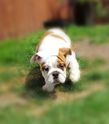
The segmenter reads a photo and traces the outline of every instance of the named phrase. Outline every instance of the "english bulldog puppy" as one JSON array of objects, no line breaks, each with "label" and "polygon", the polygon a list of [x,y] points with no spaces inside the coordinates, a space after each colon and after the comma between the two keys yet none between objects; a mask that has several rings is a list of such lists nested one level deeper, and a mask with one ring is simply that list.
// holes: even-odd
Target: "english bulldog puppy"
[{"label": "english bulldog puppy", "polygon": [[44,77],[45,83],[45,85],[41,88],[44,90],[49,91],[47,92],[52,92],[53,91],[56,84],[61,83],[65,83],[67,76],[67,70],[69,70],[69,76],[68,78],[74,83],[78,81],[80,77],[80,72],[79,65],[77,61],[75,53],[72,49],[71,41],[69,37],[63,31],[63,30],[56,28],[54,28],[47,31],[42,39],[38,45],[36,49],[35,53],[31,58],[30,62],[32,63],[35,62],[39,63],[41,72],[43,77]]}]

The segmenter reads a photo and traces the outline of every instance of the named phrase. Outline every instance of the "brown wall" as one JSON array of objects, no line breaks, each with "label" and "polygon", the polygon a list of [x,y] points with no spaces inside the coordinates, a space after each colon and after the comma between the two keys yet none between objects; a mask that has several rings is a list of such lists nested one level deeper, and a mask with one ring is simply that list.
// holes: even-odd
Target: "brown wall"
[{"label": "brown wall", "polygon": [[[30,32],[32,32],[38,30],[38,29],[43,27],[43,23],[48,20],[57,18],[60,16],[61,18],[65,18],[65,16],[63,16],[68,14],[68,7],[65,7],[63,3],[63,7],[62,5],[61,7],[62,3],[60,1],[60,0],[0,0],[0,39],[4,38],[17,37],[26,35]],[[59,9],[63,9],[62,11]],[[61,13],[59,12],[60,10],[61,12]]]},{"label": "brown wall", "polygon": [[[0,39],[4,38],[20,36],[23,36],[29,33],[30,32],[35,31],[43,26],[43,22],[52,17],[50,16],[52,15],[50,11],[54,11],[49,9],[54,9],[55,3],[56,0],[0,0]],[[53,5],[50,5],[51,4]]]},{"label": "brown wall", "polygon": [[[43,27],[44,22],[48,21],[48,20],[60,18],[66,20],[72,20],[74,14],[71,7],[68,3],[69,0],[63,0],[67,2],[62,2],[62,0],[0,0],[0,39],[7,38],[15,37],[19,37],[24,36],[31,32],[33,32]],[[108,4],[106,3],[105,5],[109,5],[109,2]],[[107,1],[109,0],[105,0],[103,1]],[[106,7],[109,8],[109,6]]]}]

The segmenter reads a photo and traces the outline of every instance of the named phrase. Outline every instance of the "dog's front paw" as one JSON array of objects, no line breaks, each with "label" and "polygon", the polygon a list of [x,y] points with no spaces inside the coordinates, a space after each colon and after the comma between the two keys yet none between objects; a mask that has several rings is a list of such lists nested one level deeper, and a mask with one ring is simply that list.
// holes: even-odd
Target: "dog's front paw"
[{"label": "dog's front paw", "polygon": [[72,75],[71,73],[70,78],[71,82],[76,83],[78,80],[79,82],[80,77],[79,73],[78,75]]},{"label": "dog's front paw", "polygon": [[52,84],[45,84],[42,88],[43,90],[49,92],[53,92],[54,90],[54,86],[56,85]]}]

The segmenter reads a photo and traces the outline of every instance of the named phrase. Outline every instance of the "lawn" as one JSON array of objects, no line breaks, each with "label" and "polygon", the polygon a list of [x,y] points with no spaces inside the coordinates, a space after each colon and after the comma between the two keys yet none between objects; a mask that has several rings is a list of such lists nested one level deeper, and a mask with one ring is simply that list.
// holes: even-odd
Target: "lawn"
[{"label": "lawn", "polygon": [[[24,38],[16,39],[10,39],[0,42],[0,124],[52,124],[67,124],[65,123],[73,124],[71,123],[78,124],[109,124],[109,104],[108,106],[109,100],[109,68],[108,66],[109,58],[105,59],[106,54],[103,58],[100,54],[105,52],[102,46],[106,46],[107,49],[109,45],[109,25],[89,27],[77,27],[71,25],[71,26],[63,28],[71,38],[75,47],[76,45],[79,49],[83,47],[82,44],[83,43],[85,47],[81,51],[76,50],[78,60],[80,64],[81,74],[81,79],[78,83],[74,85],[68,84],[60,85],[56,87],[56,92],[51,94],[42,91],[40,87],[44,84],[37,64],[30,65],[29,59],[30,61],[31,56],[34,52],[36,45],[41,38],[46,29],[43,29],[38,32],[32,33],[28,36]],[[95,51],[99,53],[98,56],[90,56],[92,52],[94,52],[96,46],[98,51]],[[87,44],[92,45],[91,50],[87,51]]]}]

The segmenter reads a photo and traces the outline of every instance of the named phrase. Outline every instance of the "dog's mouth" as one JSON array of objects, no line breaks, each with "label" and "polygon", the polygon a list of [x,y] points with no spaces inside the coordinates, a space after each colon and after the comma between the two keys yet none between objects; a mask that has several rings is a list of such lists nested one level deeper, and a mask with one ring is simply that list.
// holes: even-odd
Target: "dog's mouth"
[{"label": "dog's mouth", "polygon": [[56,84],[64,83],[66,78],[63,74],[59,74],[57,78],[54,78],[52,75],[53,79],[53,83]]},{"label": "dog's mouth", "polygon": [[54,82],[52,83],[56,84],[60,84],[61,82],[60,83],[59,79],[54,79]]}]

